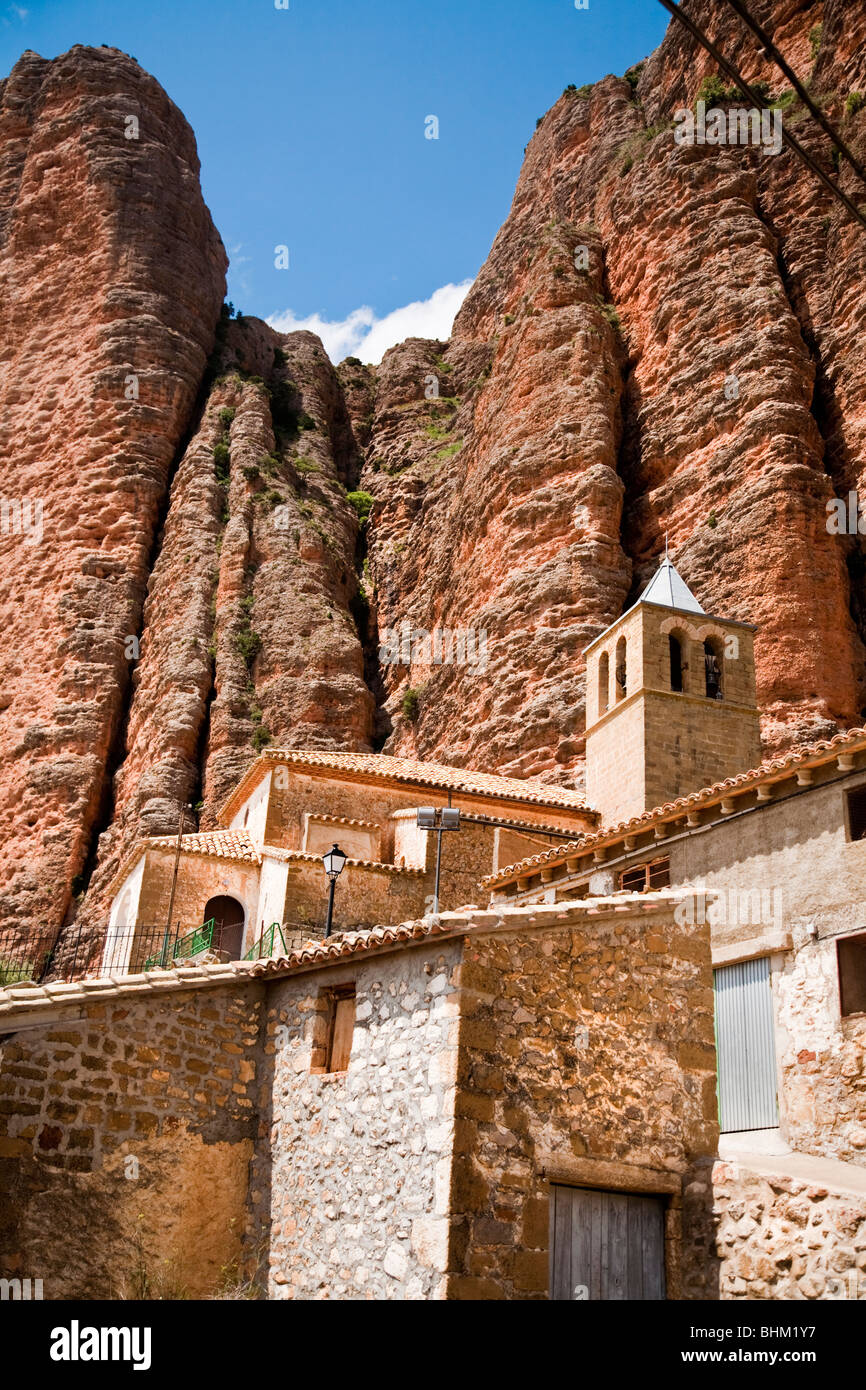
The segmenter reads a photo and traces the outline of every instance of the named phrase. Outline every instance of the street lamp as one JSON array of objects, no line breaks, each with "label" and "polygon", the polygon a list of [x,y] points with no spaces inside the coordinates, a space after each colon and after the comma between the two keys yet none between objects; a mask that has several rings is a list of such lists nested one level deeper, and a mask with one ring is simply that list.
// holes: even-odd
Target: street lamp
[{"label": "street lamp", "polygon": [[182,839],[185,827],[186,811],[194,811],[191,803],[179,803],[180,811],[176,843],[174,864],[168,911],[168,917],[166,929],[166,944],[171,927],[182,844]]},{"label": "street lamp", "polygon": [[442,833],[446,831],[456,831],[460,829],[460,812],[458,808],[446,807],[438,809],[433,807],[419,807],[417,811],[417,828],[435,831],[437,838],[436,866],[432,915],[437,917],[439,909],[439,893],[442,840]]},{"label": "street lamp", "polygon": [[322,857],[326,874],[329,880],[329,893],[327,917],[325,935],[326,940],[331,935],[335,887],[336,881],[343,869],[348,857],[335,843],[331,849]]}]

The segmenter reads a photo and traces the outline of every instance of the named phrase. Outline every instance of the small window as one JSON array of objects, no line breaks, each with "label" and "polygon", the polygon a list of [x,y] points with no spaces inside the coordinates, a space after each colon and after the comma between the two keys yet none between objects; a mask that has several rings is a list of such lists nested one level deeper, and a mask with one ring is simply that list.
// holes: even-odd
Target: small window
[{"label": "small window", "polygon": [[670,886],[670,863],[669,858],[664,858],[655,861],[648,866],[648,885],[650,890]]},{"label": "small window", "polygon": [[719,656],[713,643],[708,639],[704,644],[705,674],[705,686],[707,698],[718,700],[723,699],[722,680],[722,671]]},{"label": "small window", "polygon": [[866,1013],[866,934],[855,936],[837,940],[837,954],[840,994],[840,1008],[842,1016]]},{"label": "small window", "polygon": [[683,672],[682,649],[680,640],[672,633],[669,637],[670,684],[672,692],[683,693]]},{"label": "small window", "polygon": [[620,878],[620,889],[636,892],[641,892],[645,890],[646,884],[646,865],[641,865],[622,871]]},{"label": "small window", "polygon": [[669,886],[670,882],[670,865],[669,856],[651,862],[638,865],[623,870],[620,876],[620,889],[633,892],[643,892]]},{"label": "small window", "polygon": [[600,655],[598,670],[598,704],[599,714],[606,712],[608,708],[609,698],[609,654],[605,652]]},{"label": "small window", "polygon": [[347,1070],[352,1044],[355,1018],[356,994],[354,986],[348,986],[332,991],[329,1037],[326,1067],[326,1072],[341,1072]]},{"label": "small window", "polygon": [[853,789],[847,793],[848,838],[853,841],[866,838],[866,783],[864,785]]}]

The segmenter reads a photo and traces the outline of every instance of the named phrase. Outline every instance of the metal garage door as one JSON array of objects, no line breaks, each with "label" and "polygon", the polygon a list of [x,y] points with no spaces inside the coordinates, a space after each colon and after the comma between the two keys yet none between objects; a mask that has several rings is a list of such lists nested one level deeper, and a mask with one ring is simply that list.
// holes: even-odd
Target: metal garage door
[{"label": "metal garage door", "polygon": [[776,1065],[769,956],[720,968],[714,971],[720,1128],[724,1132],[774,1127],[778,1124]]},{"label": "metal garage door", "polygon": [[664,1245],[664,1198],[586,1189],[555,1184],[551,1186],[550,1298],[554,1300],[665,1300]]}]

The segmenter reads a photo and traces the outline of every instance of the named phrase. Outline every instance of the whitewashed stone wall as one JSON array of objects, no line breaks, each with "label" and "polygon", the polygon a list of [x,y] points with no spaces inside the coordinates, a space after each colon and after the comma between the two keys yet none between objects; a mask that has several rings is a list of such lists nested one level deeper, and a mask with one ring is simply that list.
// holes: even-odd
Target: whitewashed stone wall
[{"label": "whitewashed stone wall", "polygon": [[775,974],[777,1040],[780,1081],[781,1124],[787,1140],[795,1149],[866,1165],[866,1017],[840,1018],[840,1011],[835,938],[828,937],[811,943],[800,930],[782,971]]},{"label": "whitewashed stone wall", "polygon": [[[443,1297],[448,1254],[448,1219],[458,1030],[454,977],[460,958],[460,944],[410,949],[275,984],[269,995],[266,1053],[274,1062],[272,1113],[263,1120],[270,1132],[270,1163],[261,1143],[252,1178],[253,1240],[265,1244],[271,1222],[268,1297],[280,1299],[426,1299]],[[356,1021],[348,1072],[341,1074],[311,1074],[310,1065],[326,1006],[322,990],[352,980],[356,985]]]}]

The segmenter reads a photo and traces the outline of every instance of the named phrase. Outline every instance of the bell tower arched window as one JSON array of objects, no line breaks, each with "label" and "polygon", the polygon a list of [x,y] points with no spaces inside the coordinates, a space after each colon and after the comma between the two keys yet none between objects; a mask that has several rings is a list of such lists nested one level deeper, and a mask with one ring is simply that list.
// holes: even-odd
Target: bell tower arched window
[{"label": "bell tower arched window", "polygon": [[675,635],[669,634],[670,690],[679,693],[683,693],[683,656],[681,640]]},{"label": "bell tower arched window", "polygon": [[598,673],[598,706],[599,714],[606,712],[609,704],[609,657],[607,652],[603,652],[599,658]]},{"label": "bell tower arched window", "polygon": [[717,644],[708,638],[704,643],[705,687],[707,698],[719,700],[723,699],[722,667]]}]

